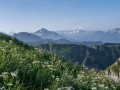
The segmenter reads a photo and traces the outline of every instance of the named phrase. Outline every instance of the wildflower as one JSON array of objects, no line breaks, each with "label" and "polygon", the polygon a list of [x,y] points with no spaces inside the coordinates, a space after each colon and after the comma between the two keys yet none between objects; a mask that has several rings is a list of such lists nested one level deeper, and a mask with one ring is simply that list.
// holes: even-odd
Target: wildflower
[{"label": "wildflower", "polygon": [[42,67],[45,68],[45,65],[43,63]]},{"label": "wildflower", "polygon": [[83,68],[86,70],[88,70],[88,67]]},{"label": "wildflower", "polygon": [[100,75],[99,77],[98,75],[98,79],[101,79]]},{"label": "wildflower", "polygon": [[72,87],[64,87],[68,90],[72,90],[74,88]]},{"label": "wildflower", "polygon": [[14,71],[16,72],[11,72],[11,76],[13,77],[17,77],[18,71]]},{"label": "wildflower", "polygon": [[109,89],[109,87],[105,87],[105,89]]},{"label": "wildflower", "polygon": [[4,48],[0,50],[5,51],[6,51]]},{"label": "wildflower", "polygon": [[8,78],[9,73],[7,72],[3,72],[2,75],[3,78],[6,79]]},{"label": "wildflower", "polygon": [[94,83],[96,81],[94,80],[90,81]]},{"label": "wildflower", "polygon": [[89,78],[89,76],[86,77]]},{"label": "wildflower", "polygon": [[12,72],[11,71],[11,75],[12,77],[16,77],[18,75],[16,73]]},{"label": "wildflower", "polygon": [[97,86],[101,87],[99,88],[104,88],[104,84],[101,84]]},{"label": "wildflower", "polygon": [[59,81],[59,78],[56,78],[56,81]]},{"label": "wildflower", "polygon": [[35,64],[39,64],[41,62],[39,61],[34,61],[31,63]]},{"label": "wildflower", "polygon": [[113,89],[115,89],[117,88],[113,86]]},{"label": "wildflower", "polygon": [[11,87],[13,84],[11,83],[6,84]]},{"label": "wildflower", "polygon": [[55,78],[54,74],[52,77],[53,78]]},{"label": "wildflower", "polygon": [[97,80],[99,78],[95,77],[94,79]]},{"label": "wildflower", "polygon": [[91,90],[97,90],[97,88],[96,87],[92,87]]}]

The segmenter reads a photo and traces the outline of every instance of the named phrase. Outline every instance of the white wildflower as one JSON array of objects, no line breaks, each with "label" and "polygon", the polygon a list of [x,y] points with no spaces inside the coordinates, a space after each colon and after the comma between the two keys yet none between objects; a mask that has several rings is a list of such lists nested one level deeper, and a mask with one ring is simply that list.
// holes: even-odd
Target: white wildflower
[{"label": "white wildflower", "polygon": [[11,83],[6,84],[9,86],[10,86],[14,85]]},{"label": "white wildflower", "polygon": [[7,79],[9,74],[8,72],[2,72],[2,77],[5,79]]},{"label": "white wildflower", "polygon": [[11,72],[11,76],[13,77],[17,77],[18,71],[14,71],[16,72]]},{"label": "white wildflower", "polygon": [[97,88],[96,87],[92,87],[91,90],[97,90]]},{"label": "white wildflower", "polygon": [[59,81],[59,78],[56,78],[56,81]]},{"label": "white wildflower", "polygon": [[105,87],[105,89],[109,89],[109,87]]},{"label": "white wildflower", "polygon": [[99,88],[104,88],[104,84],[101,84],[97,86],[101,87]]},{"label": "white wildflower", "polygon": [[34,61],[31,63],[35,64],[39,64],[41,62],[39,61]]},{"label": "white wildflower", "polygon": [[64,87],[68,90],[72,90],[74,88],[72,87]]}]

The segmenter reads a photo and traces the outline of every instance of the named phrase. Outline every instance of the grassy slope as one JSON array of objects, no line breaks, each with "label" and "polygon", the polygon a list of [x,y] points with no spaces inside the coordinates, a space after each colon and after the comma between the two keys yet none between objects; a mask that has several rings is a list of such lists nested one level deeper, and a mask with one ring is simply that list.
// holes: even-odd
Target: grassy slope
[{"label": "grassy slope", "polygon": [[79,89],[88,90],[96,90],[96,88],[99,90],[113,90],[117,89],[119,84],[113,82],[104,77],[104,75],[96,75],[96,70],[93,69],[89,70],[86,68],[79,67],[77,64],[72,64],[65,61],[61,60],[57,57],[56,56],[38,49],[33,48],[15,39],[10,37],[3,34],[0,34],[0,89],[7,90],[5,89],[14,90],[43,90],[48,88],[51,90],[74,90],[81,90]]}]

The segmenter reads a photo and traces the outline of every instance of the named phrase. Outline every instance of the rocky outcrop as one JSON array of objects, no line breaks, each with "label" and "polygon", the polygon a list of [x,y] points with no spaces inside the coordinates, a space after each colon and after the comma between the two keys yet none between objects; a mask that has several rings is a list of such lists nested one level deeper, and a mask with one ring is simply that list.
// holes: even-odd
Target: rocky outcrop
[{"label": "rocky outcrop", "polygon": [[117,63],[115,63],[111,66],[105,71],[105,76],[112,80],[116,82],[120,82],[120,58],[115,62]]}]

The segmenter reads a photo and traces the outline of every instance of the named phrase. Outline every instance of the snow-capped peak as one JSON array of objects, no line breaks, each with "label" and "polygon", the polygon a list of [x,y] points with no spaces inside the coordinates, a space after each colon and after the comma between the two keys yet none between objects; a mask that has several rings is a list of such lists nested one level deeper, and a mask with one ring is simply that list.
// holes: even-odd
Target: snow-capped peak
[{"label": "snow-capped peak", "polygon": [[48,29],[42,28],[41,29],[36,31],[35,34],[35,35],[40,36],[44,34],[44,33],[48,33],[50,31],[46,30]]},{"label": "snow-capped peak", "polygon": [[81,32],[81,31],[85,31],[85,29],[80,26],[76,26],[72,32],[70,33],[74,33],[77,34]]},{"label": "snow-capped peak", "polygon": [[79,30],[84,29],[80,26],[77,26],[73,29],[75,30]]}]

